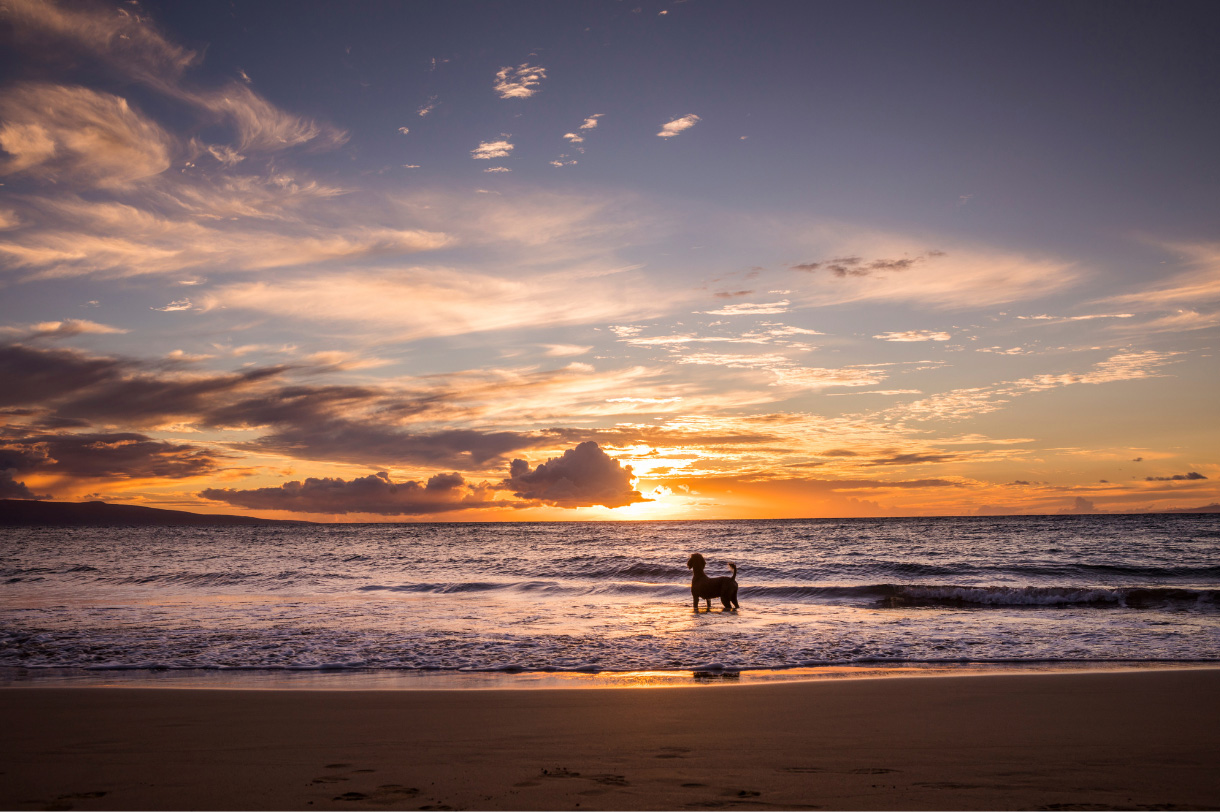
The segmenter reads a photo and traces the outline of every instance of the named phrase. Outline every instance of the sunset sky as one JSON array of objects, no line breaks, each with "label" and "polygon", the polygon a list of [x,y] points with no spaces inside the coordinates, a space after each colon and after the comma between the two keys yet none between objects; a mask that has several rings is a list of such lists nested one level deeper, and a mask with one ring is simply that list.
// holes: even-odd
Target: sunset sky
[{"label": "sunset sky", "polygon": [[199,511],[331,521],[747,518],[1140,511],[1220,502],[1220,70],[1215,2],[363,2],[0,2],[0,497],[106,501]]}]

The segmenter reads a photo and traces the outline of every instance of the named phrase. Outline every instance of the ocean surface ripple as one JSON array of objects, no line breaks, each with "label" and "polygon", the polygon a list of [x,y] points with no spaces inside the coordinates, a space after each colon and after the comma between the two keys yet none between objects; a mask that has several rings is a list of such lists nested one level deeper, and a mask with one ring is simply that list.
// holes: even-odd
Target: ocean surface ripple
[{"label": "ocean surface ripple", "polygon": [[[334,669],[621,671],[712,668],[743,669],[879,663],[993,663],[1220,662],[1220,517],[1208,515],[507,524],[434,524],[165,528],[28,528],[0,530],[0,667],[115,669]],[[711,574],[727,574],[727,560],[739,564],[741,612],[692,612],[686,556],[697,551],[709,558]]]}]

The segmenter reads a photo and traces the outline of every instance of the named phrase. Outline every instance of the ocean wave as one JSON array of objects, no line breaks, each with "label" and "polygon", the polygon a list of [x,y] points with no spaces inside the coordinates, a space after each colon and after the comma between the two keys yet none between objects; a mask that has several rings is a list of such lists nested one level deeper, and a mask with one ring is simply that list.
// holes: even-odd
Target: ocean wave
[{"label": "ocean wave", "polygon": [[[742,600],[842,603],[876,607],[925,606],[1016,607],[1054,607],[1075,606],[1137,609],[1170,605],[1220,610],[1220,589],[1196,589],[1169,587],[1075,587],[927,584],[807,585],[747,585],[741,587]],[[449,594],[497,591],[529,593],[544,596],[653,596],[659,599],[688,594],[686,583],[655,583],[608,581],[580,582],[545,580],[524,581],[411,583],[392,585],[377,584],[360,587],[358,591]]]},{"label": "ocean wave", "polygon": [[874,588],[882,601],[900,605],[1052,606],[1113,606],[1133,609],[1170,604],[1192,604],[1203,608],[1215,606],[1220,598],[1220,590],[1161,587],[1041,587],[930,585],[879,585]]}]

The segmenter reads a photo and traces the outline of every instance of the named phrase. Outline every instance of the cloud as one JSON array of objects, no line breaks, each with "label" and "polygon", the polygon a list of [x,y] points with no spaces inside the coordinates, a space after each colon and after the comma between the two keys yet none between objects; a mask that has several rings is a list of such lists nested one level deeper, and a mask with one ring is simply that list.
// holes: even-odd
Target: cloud
[{"label": "cloud", "polygon": [[62,321],[51,321],[32,324],[25,328],[0,328],[0,333],[6,333],[18,335],[27,340],[38,339],[54,339],[69,338],[84,334],[126,334],[129,330],[80,319],[69,319]]},{"label": "cloud", "polygon": [[1092,514],[1101,512],[1096,507],[1093,501],[1083,497],[1076,496],[1072,506],[1059,511],[1060,513],[1069,514]]},{"label": "cloud", "polygon": [[578,144],[584,142],[584,138],[578,134],[574,133],[567,133],[563,135],[563,138],[572,144]]},{"label": "cloud", "polygon": [[[32,270],[31,278],[60,278],[88,275],[123,277],[153,274],[178,274],[195,270],[239,272],[314,264],[343,259],[434,250],[451,243],[451,237],[441,232],[386,227],[351,221],[358,212],[328,209],[311,218],[287,211],[277,223],[272,213],[260,217],[244,210],[245,206],[263,204],[273,213],[276,205],[293,207],[298,204],[284,197],[311,193],[288,190],[282,194],[264,195],[257,189],[238,192],[245,202],[194,190],[179,190],[170,200],[184,208],[169,215],[126,203],[89,201],[72,195],[37,201],[30,211],[39,221],[0,240],[0,257],[6,257],[8,267]],[[243,210],[231,212],[225,209],[239,204]]]},{"label": "cloud", "polygon": [[948,332],[911,330],[913,331],[895,332],[891,332],[874,335],[873,338],[887,341],[900,342],[946,341],[951,339],[951,335]]},{"label": "cloud", "polygon": [[561,167],[575,165],[579,162],[575,159],[564,160],[565,156],[559,157],[561,158],[550,161],[550,165],[557,167]]},{"label": "cloud", "polygon": [[873,466],[907,465],[924,464],[933,464],[953,461],[959,459],[961,455],[945,453],[904,453],[902,454],[895,454],[888,457],[870,460],[867,464]]},{"label": "cloud", "polygon": [[1121,381],[1144,379],[1161,375],[1160,368],[1171,362],[1176,353],[1165,353],[1153,351],[1119,353],[1095,364],[1091,371],[1083,373],[1067,373],[1039,375],[989,386],[954,390],[894,407],[881,414],[886,419],[962,419],[976,415],[997,411],[1014,398],[1030,393],[1046,391],[1075,384],[1097,385]]},{"label": "cloud", "polygon": [[1143,305],[1145,309],[1179,305],[1196,305],[1200,303],[1220,300],[1220,243],[1161,243],[1161,247],[1183,258],[1189,269],[1176,274],[1136,292],[1109,297],[1101,301],[1106,303]]},{"label": "cloud", "polygon": [[768,315],[788,312],[790,302],[786,300],[771,303],[744,303],[727,305],[719,309],[703,312],[709,315],[724,315],[728,316],[739,315]]},{"label": "cloud", "polygon": [[41,83],[25,83],[5,90],[0,97],[0,147],[8,156],[0,165],[0,175],[26,174],[47,182],[93,187],[117,187],[160,174],[170,167],[174,147],[170,136],[160,127],[131,109],[124,98],[83,88]]},{"label": "cloud", "polygon": [[593,441],[587,441],[563,452],[563,456],[550,459],[531,470],[528,462],[522,459],[513,459],[510,469],[510,477],[503,482],[518,497],[539,501],[552,506],[571,508],[599,505],[609,508],[623,507],[633,503],[651,501],[630,486],[634,477],[631,466],[623,466],[611,458]]},{"label": "cloud", "polygon": [[792,294],[794,305],[825,307],[859,302],[896,301],[948,309],[981,309],[1016,301],[1044,297],[1076,284],[1083,274],[1075,263],[1049,258],[1041,258],[963,245],[946,246],[947,250],[927,250],[923,240],[890,233],[852,229],[841,224],[828,224],[808,230],[810,243],[833,248],[832,258],[790,266],[806,273],[789,277],[798,282]]},{"label": "cloud", "polygon": [[409,271],[324,273],[276,282],[252,281],[217,287],[202,300],[206,309],[231,308],[351,326],[401,340],[467,334],[476,332],[604,322],[645,317],[663,312],[669,297],[645,284],[617,285],[615,280],[576,279],[564,274],[505,279],[480,273],[416,268]]},{"label": "cloud", "polygon": [[0,499],[38,500],[50,498],[50,495],[37,495],[27,487],[24,482],[16,481],[11,470],[0,470]]},{"label": "cloud", "polygon": [[886,379],[886,375],[873,368],[863,367],[850,367],[829,369],[825,368],[810,368],[795,366],[784,366],[771,369],[776,376],[776,385],[815,390],[830,387],[846,386],[853,387],[874,385]]},{"label": "cloud", "polygon": [[760,369],[774,374],[776,386],[816,390],[829,387],[874,385],[884,380],[886,375],[874,367],[815,368],[799,366],[780,354],[747,355],[715,353],[691,353],[676,357],[677,363],[715,366],[733,369]]},{"label": "cloud", "polygon": [[546,69],[538,66],[530,66],[527,62],[515,67],[505,67],[496,72],[496,80],[493,86],[495,91],[502,99],[521,98],[529,98],[537,93],[540,82],[546,78]]},{"label": "cloud", "polygon": [[1185,474],[1180,474],[1169,476],[1160,476],[1156,477],[1150,476],[1145,477],[1145,481],[1196,481],[1209,479],[1207,476],[1192,471]]},{"label": "cloud", "polygon": [[699,116],[692,114],[688,114],[664,124],[661,129],[657,134],[658,137],[667,138],[671,138],[691,128],[701,120]]},{"label": "cloud", "polygon": [[186,97],[234,127],[240,151],[276,151],[307,144],[316,149],[328,149],[344,144],[348,139],[348,134],[339,128],[285,112],[263,98],[245,84],[234,82],[219,90],[190,94]]},{"label": "cloud", "polygon": [[580,125],[579,129],[584,130],[595,129],[598,125],[598,120],[605,114],[595,114],[583,120],[585,121]]},{"label": "cloud", "polygon": [[[64,43],[111,63],[133,78],[155,86],[176,81],[187,67],[199,61],[196,53],[168,41],[150,21],[146,14],[125,8],[107,9],[96,6],[69,6],[37,0],[6,0],[0,15],[13,22],[17,41],[38,59],[50,54],[61,56]],[[53,41],[55,48],[46,48]]]},{"label": "cloud", "polygon": [[485,160],[506,157],[512,152],[514,145],[506,140],[481,142],[475,149],[471,151],[472,158]]},{"label": "cloud", "polygon": [[68,8],[53,2],[11,1],[0,12],[15,24],[16,38],[28,59],[40,59],[45,52],[69,58],[81,52],[102,61],[107,67],[234,128],[242,150],[276,150],[311,142],[318,148],[334,147],[345,142],[348,134],[338,128],[284,112],[254,92],[247,83],[235,81],[218,90],[195,90],[182,84],[184,69],[199,62],[198,54],[169,42],[141,11],[109,10],[99,6]]},{"label": "cloud", "polygon": [[409,134],[410,131],[408,127],[404,126],[400,126],[397,131],[402,134],[405,135]]},{"label": "cloud", "polygon": [[848,256],[823,261],[798,264],[791,267],[795,270],[810,272],[823,269],[840,278],[869,276],[881,272],[894,272],[905,271],[929,258],[944,256],[944,251],[932,250],[916,256],[893,259],[881,259],[865,260],[857,256]]},{"label": "cloud", "polygon": [[505,167],[488,167],[483,170],[484,173],[507,173],[513,171],[509,168]]},{"label": "cloud", "polygon": [[162,312],[174,312],[191,310],[195,307],[189,298],[174,300],[167,304],[161,307],[151,307],[150,309]]},{"label": "cloud", "polygon": [[114,380],[128,369],[127,363],[117,359],[92,356],[68,349],[37,349],[16,344],[0,345],[0,378],[9,384],[0,388],[0,407],[43,403],[62,397],[79,389]]},{"label": "cloud", "polygon": [[431,96],[425,103],[417,109],[417,112],[420,117],[425,117],[435,110],[437,102],[437,96]]},{"label": "cloud", "polygon": [[384,515],[428,515],[462,510],[509,506],[514,503],[493,499],[494,490],[484,484],[471,485],[458,473],[436,474],[423,483],[415,481],[394,482],[385,471],[348,481],[338,478],[308,478],[303,481],[290,481],[279,486],[245,490],[208,488],[199,494],[204,498],[254,510],[279,510],[304,513],[327,514],[362,513]]},{"label": "cloud", "polygon": [[552,357],[567,357],[586,354],[594,348],[590,345],[554,344],[544,344],[545,355]]},{"label": "cloud", "polygon": [[182,479],[215,473],[232,455],[192,445],[155,440],[143,434],[120,432],[83,434],[33,434],[0,442],[0,469],[61,475],[82,478],[133,479],[157,478]]}]

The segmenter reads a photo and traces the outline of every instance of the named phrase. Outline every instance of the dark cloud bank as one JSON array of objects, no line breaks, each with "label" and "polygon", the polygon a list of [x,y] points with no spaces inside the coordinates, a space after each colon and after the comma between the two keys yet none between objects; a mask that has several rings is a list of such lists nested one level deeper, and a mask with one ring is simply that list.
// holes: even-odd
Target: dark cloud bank
[{"label": "dark cloud bank", "polygon": [[[521,459],[512,460],[509,477],[497,483],[468,483],[459,472],[434,475],[425,483],[414,481],[394,483],[385,471],[349,481],[337,478],[315,478],[289,482],[277,487],[244,490],[228,489],[206,489],[199,494],[205,498],[251,509],[331,514],[364,513],[384,515],[424,515],[469,509],[533,507],[543,505],[571,508],[601,505],[612,509],[648,500],[631,487],[632,469],[611,459],[595,442],[587,441],[531,469],[529,463]],[[518,500],[497,498],[504,490],[510,491]]]}]

